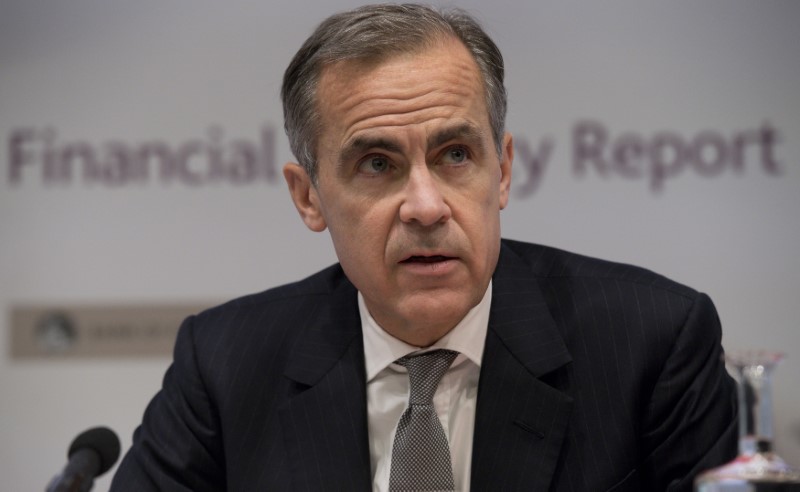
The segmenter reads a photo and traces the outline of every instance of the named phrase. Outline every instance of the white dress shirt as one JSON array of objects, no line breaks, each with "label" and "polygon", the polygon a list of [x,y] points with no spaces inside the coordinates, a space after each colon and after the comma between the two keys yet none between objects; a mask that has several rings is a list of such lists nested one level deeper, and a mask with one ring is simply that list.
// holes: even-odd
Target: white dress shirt
[{"label": "white dress shirt", "polygon": [[433,345],[425,348],[415,347],[393,337],[384,331],[370,315],[360,292],[358,298],[365,352],[367,384],[366,388],[371,467],[374,491],[388,491],[391,465],[391,456],[397,423],[408,404],[410,385],[406,369],[393,362],[410,353],[444,348],[460,352],[441,382],[434,397],[434,406],[449,442],[456,490],[469,491],[473,435],[479,375],[490,311],[492,286],[491,281],[481,302],[470,311],[459,324]]}]

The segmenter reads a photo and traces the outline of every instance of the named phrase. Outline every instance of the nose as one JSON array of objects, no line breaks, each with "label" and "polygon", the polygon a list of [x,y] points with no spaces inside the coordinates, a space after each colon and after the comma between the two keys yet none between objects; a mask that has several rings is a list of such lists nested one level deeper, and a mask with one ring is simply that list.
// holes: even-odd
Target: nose
[{"label": "nose", "polygon": [[437,182],[427,165],[412,166],[405,188],[404,198],[399,211],[401,221],[408,223],[416,222],[424,226],[430,226],[442,222],[446,222],[451,216],[451,209],[444,199],[441,188],[441,184]]}]

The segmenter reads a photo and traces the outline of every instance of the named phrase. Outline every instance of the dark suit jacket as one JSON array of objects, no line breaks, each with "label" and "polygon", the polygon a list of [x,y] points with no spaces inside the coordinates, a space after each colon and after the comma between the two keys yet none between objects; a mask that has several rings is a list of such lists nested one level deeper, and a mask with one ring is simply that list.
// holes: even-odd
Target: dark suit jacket
[{"label": "dark suit jacket", "polygon": [[[472,490],[596,491],[611,490],[689,490],[695,473],[731,459],[737,450],[735,388],[721,361],[720,323],[709,297],[640,268],[592,259],[541,246],[504,240],[493,282],[493,298],[479,385],[472,463]],[[165,376],[163,388],[152,401],[113,482],[112,491],[297,490],[370,490],[371,483],[366,412],[364,356],[356,290],[336,265],[302,281],[231,302],[186,320],[178,334],[173,364]]]}]

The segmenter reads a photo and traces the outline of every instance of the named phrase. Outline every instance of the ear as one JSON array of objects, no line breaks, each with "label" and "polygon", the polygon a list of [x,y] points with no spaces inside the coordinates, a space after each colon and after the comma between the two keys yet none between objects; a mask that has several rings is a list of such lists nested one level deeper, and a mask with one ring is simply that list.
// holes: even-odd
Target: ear
[{"label": "ear", "polygon": [[309,176],[303,167],[298,164],[289,162],[283,167],[283,174],[288,186],[291,197],[303,221],[308,228],[315,232],[320,232],[326,230],[326,223],[323,216],[319,196],[316,187],[313,185]]},{"label": "ear", "polygon": [[505,133],[503,140],[502,153],[500,165],[501,169],[500,190],[499,201],[501,210],[507,206],[509,198],[511,178],[512,174],[512,164],[514,155],[513,138],[510,133]]}]

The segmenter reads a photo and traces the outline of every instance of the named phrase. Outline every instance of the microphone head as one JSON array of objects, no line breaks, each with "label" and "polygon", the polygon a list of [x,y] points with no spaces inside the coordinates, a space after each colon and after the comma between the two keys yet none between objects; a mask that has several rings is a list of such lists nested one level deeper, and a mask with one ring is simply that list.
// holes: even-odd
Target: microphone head
[{"label": "microphone head", "polygon": [[96,476],[101,475],[110,469],[118,459],[120,454],[120,442],[116,434],[110,429],[106,427],[97,427],[86,430],[76,437],[70,446],[68,453],[68,460],[75,453],[82,449],[91,449],[97,453],[100,459],[100,468]]}]

